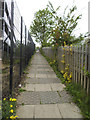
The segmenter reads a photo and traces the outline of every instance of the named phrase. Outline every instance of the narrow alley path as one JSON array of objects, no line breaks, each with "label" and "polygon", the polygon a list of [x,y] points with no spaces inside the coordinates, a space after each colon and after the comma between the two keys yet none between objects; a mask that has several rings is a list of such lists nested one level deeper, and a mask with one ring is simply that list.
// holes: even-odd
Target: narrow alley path
[{"label": "narrow alley path", "polygon": [[19,106],[17,109],[17,114],[19,117],[20,118],[82,118],[82,116],[78,107],[73,103],[70,95],[64,90],[65,86],[65,85],[61,83],[61,82],[57,77],[53,70],[43,56],[39,53],[35,53],[35,54],[32,59],[30,68],[29,69],[27,76],[25,88],[24,86],[23,89],[27,90],[23,92],[18,97],[17,102]]}]

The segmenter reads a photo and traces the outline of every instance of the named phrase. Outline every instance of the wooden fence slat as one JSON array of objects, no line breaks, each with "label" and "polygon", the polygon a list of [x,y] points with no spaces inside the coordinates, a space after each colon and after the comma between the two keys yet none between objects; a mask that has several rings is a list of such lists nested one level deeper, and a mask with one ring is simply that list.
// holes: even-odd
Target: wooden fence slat
[{"label": "wooden fence slat", "polygon": [[[88,68],[88,73],[90,73],[90,43],[88,46],[88,58],[87,62]],[[90,75],[87,79],[87,95],[90,91]]]},{"label": "wooden fence slat", "polygon": [[74,49],[74,82],[75,80],[75,61],[76,60],[75,53],[75,46]]},{"label": "wooden fence slat", "polygon": [[78,80],[80,84],[80,79],[81,73],[80,68],[81,70],[81,63],[80,65],[81,61],[81,45],[79,48],[79,64],[78,73],[79,71]]},{"label": "wooden fence slat", "polygon": [[81,66],[82,66],[81,69],[81,85],[83,85],[83,67],[84,55],[84,45],[82,45],[82,55]]},{"label": "wooden fence slat", "polygon": [[72,46],[72,79],[74,82],[74,46]]},{"label": "wooden fence slat", "polygon": [[76,72],[76,84],[78,81],[78,45],[76,48],[76,68],[75,66]]},{"label": "wooden fence slat", "polygon": [[87,81],[86,77],[87,67],[87,53],[88,45],[86,43],[85,50],[85,59],[84,63],[85,61],[85,66],[84,71],[85,69],[84,74],[84,90],[86,87],[86,79]]}]

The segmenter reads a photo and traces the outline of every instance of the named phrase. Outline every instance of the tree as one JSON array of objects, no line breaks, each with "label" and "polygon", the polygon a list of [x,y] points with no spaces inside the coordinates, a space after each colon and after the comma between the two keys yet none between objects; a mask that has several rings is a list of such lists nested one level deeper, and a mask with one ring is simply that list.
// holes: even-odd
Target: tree
[{"label": "tree", "polygon": [[70,10],[69,8],[69,13],[68,11],[67,15],[65,15],[67,8],[65,8],[64,13],[62,17],[56,16],[55,21],[56,19],[57,23],[53,29],[54,29],[51,34],[52,37],[53,35],[54,41],[53,42],[54,44],[57,43],[60,45],[64,45],[64,42],[66,42],[66,44],[71,44],[72,42],[71,43],[73,36],[73,34],[72,34],[78,23],[78,20],[81,19],[81,15],[75,16],[74,13],[77,8],[75,7],[77,6],[73,6]]},{"label": "tree", "polygon": [[34,20],[31,26],[30,27],[31,35],[36,38],[36,42],[42,43],[41,44],[42,46],[46,46],[45,45],[48,41],[48,40],[50,37],[50,28],[53,23],[52,19],[53,17],[51,13],[48,9],[49,8],[44,8],[46,9],[40,10],[37,12],[35,14]]},{"label": "tree", "polygon": [[59,11],[60,6],[56,9],[55,10],[53,6],[50,1],[46,8],[35,13],[34,19],[31,26],[30,27],[31,35],[36,38],[36,42],[37,42],[41,43],[42,47],[49,45],[50,47],[50,43],[55,45],[56,44],[60,45],[64,45],[64,41],[65,43],[70,45],[74,40],[72,40],[74,37],[73,32],[76,27],[78,23],[78,20],[81,19],[81,15],[76,16],[75,13],[76,9],[77,10],[76,6],[72,6],[72,8],[70,8],[68,13],[66,15],[67,9],[67,7],[66,7],[62,16],[57,14],[58,9]]},{"label": "tree", "polygon": [[54,20],[55,20],[56,11],[60,8],[58,7],[55,11],[51,3],[50,1],[49,3],[45,9],[41,10],[39,10],[39,11],[35,13],[34,19],[31,26],[30,27],[30,31],[32,36],[36,38],[36,42],[37,42],[41,43],[42,47],[45,46],[50,46],[50,41],[49,41],[51,37],[50,35],[53,28],[53,26],[55,22]]}]

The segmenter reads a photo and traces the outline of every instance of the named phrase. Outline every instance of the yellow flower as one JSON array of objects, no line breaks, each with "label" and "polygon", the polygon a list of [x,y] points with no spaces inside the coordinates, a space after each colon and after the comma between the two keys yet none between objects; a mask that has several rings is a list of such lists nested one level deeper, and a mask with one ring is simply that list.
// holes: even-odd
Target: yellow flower
[{"label": "yellow flower", "polygon": [[64,45],[65,47],[66,43],[64,40]]},{"label": "yellow flower", "polygon": [[13,105],[10,105],[10,107],[13,107]]},{"label": "yellow flower", "polygon": [[68,76],[67,80],[69,81],[70,79]]},{"label": "yellow flower", "polygon": [[69,84],[71,81],[68,81]]},{"label": "yellow flower", "polygon": [[2,99],[5,100],[6,100],[6,98]]},{"label": "yellow flower", "polygon": [[18,118],[18,116],[15,116],[15,118]]},{"label": "yellow flower", "polygon": [[72,75],[70,73],[70,78],[72,78]]},{"label": "yellow flower", "polygon": [[62,57],[65,57],[65,55],[62,55]]},{"label": "yellow flower", "polygon": [[65,71],[61,71],[62,75],[64,72]]},{"label": "yellow flower", "polygon": [[69,46],[72,47],[72,44]]},{"label": "yellow flower", "polygon": [[14,99],[13,97],[12,101],[16,101],[15,97]]},{"label": "yellow flower", "polygon": [[67,75],[65,73],[63,76],[65,80]]},{"label": "yellow flower", "polygon": [[13,109],[11,109],[10,112],[13,113]]},{"label": "yellow flower", "polygon": [[49,63],[52,64],[52,62]]},{"label": "yellow flower", "polygon": [[14,119],[16,118],[12,115],[11,117],[10,115],[10,119]]},{"label": "yellow flower", "polygon": [[12,98],[10,98],[10,101],[12,101]]},{"label": "yellow flower", "polygon": [[62,49],[65,50],[65,48]]},{"label": "yellow flower", "polygon": [[66,62],[62,60],[61,62],[64,63]]},{"label": "yellow flower", "polygon": [[55,63],[55,59],[53,62]]},{"label": "yellow flower", "polygon": [[68,68],[68,67],[64,69],[66,70],[70,69]]},{"label": "yellow flower", "polygon": [[70,50],[71,51],[72,51],[71,47]]},{"label": "yellow flower", "polygon": [[68,47],[67,50],[68,51],[69,51]]}]

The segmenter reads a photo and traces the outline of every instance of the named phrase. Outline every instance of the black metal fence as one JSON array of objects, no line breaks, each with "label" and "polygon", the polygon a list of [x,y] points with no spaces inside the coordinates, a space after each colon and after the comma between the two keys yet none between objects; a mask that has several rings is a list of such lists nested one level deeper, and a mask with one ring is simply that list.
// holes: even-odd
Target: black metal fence
[{"label": "black metal fence", "polygon": [[24,24],[23,18],[20,14],[19,10],[15,1],[9,0],[5,0],[0,2],[0,32],[1,30],[0,37],[2,37],[3,38],[1,44],[2,42],[2,87],[3,93],[4,95],[8,95],[8,93],[12,94],[12,92],[16,86],[20,83],[20,79],[23,72],[35,50],[35,45],[31,37],[29,32],[26,27],[25,22]]}]

